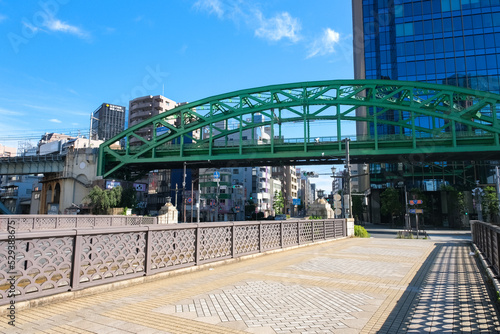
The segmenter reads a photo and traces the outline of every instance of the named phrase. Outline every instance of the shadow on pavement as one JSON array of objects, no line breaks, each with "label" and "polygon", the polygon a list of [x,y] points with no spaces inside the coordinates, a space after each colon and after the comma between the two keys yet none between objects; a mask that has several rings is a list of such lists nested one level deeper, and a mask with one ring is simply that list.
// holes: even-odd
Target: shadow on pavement
[{"label": "shadow on pavement", "polygon": [[491,287],[487,282],[476,257],[470,255],[471,249],[470,242],[456,241],[438,243],[416,274],[385,322],[378,333],[425,333],[434,332],[439,333],[480,332],[493,333],[500,330],[497,304],[491,301],[496,299]]}]

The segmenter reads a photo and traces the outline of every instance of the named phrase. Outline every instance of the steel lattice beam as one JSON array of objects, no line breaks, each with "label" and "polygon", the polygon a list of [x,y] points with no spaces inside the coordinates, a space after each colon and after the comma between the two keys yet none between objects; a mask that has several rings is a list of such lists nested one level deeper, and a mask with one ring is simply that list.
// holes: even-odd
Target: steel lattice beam
[{"label": "steel lattice beam", "polygon": [[[249,89],[218,95],[180,106],[151,118],[126,130],[100,146],[98,173],[106,177],[120,170],[129,169],[154,169],[158,165],[174,167],[183,161],[207,161],[238,164],[321,163],[326,152],[330,160],[340,158],[344,149],[341,139],[347,137],[342,131],[341,121],[362,122],[372,127],[373,133],[353,138],[351,143],[353,160],[384,161],[394,156],[420,154],[432,159],[439,159],[478,154],[498,158],[500,128],[498,124],[498,113],[500,109],[500,95],[456,87],[424,83],[383,80],[336,80],[276,85]],[[337,125],[329,138],[321,138],[319,143],[315,142],[311,130],[311,123],[320,125],[321,121],[335,121]],[[302,122],[304,131],[294,141],[282,137],[282,125],[291,122]],[[267,141],[259,140],[251,130],[252,138],[244,138],[243,132],[262,126],[271,128],[272,140]],[[387,136],[378,133],[379,126],[391,126],[397,129],[393,135]],[[144,138],[136,133],[152,125],[154,131],[149,138]],[[120,140],[126,140],[125,150],[112,150],[111,145]],[[142,145],[135,147],[128,146],[132,137],[142,139]],[[360,107],[371,108],[372,112],[359,112]],[[261,121],[255,121],[254,115],[261,115]],[[237,135],[239,140],[229,142],[232,137]]]}]

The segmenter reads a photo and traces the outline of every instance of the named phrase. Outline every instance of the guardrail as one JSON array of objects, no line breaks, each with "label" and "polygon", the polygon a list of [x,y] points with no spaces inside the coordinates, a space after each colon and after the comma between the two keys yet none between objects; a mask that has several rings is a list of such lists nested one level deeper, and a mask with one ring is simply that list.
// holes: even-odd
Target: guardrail
[{"label": "guardrail", "polygon": [[[0,305],[9,304],[12,300],[21,301],[123,280],[232,258],[324,240],[346,237],[348,233],[346,219],[329,220],[218,223],[133,226],[114,228],[61,230],[24,232],[17,232],[16,220],[11,220],[9,233],[0,233]],[[14,252],[8,254],[14,244]]]},{"label": "guardrail", "polygon": [[487,223],[479,221],[471,221],[471,227],[472,241],[483,254],[483,256],[488,262],[496,276],[500,275],[500,255],[499,251],[500,239],[500,226],[494,225]]},{"label": "guardrail", "polygon": [[15,221],[16,232],[24,231],[58,229],[87,228],[91,228],[121,226],[131,226],[153,224],[157,224],[157,218],[155,217],[113,215],[103,215],[99,216],[95,215],[0,215],[0,232],[7,232],[8,221]]}]

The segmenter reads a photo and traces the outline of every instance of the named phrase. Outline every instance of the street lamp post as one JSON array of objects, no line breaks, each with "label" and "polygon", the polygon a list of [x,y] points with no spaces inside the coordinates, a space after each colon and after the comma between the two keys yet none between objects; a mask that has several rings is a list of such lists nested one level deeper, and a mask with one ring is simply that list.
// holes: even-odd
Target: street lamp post
[{"label": "street lamp post", "polygon": [[94,114],[92,111],[90,118],[90,122],[89,137],[89,141],[88,145],[90,148],[91,144],[92,130],[92,121],[95,120],[99,121],[99,119],[95,117],[94,118]]},{"label": "street lamp post", "polygon": [[[331,169],[332,173],[331,178],[340,178],[344,180],[343,184],[344,192],[343,203],[344,201],[344,218],[352,218],[352,212],[351,208],[352,204],[351,183],[351,179],[363,176],[369,175],[368,170],[368,165],[366,164],[363,165],[363,171],[364,173],[352,176],[350,174],[350,164],[348,163],[346,165],[346,169],[343,175],[336,175],[336,167],[333,166]],[[348,143],[347,141],[346,147],[347,152],[346,156],[348,162],[349,161]]]}]

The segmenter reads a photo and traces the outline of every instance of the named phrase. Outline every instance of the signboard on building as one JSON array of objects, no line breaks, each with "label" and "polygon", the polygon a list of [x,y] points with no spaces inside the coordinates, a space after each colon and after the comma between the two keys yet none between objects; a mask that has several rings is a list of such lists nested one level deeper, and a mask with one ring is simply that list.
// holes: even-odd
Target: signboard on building
[{"label": "signboard on building", "polygon": [[167,127],[163,126],[164,127],[160,127],[156,128],[156,136],[160,136],[168,132],[170,130]]},{"label": "signboard on building", "polygon": [[134,183],[133,186],[137,192],[145,192],[146,190],[146,184],[140,183]]},{"label": "signboard on building", "polygon": [[48,204],[48,209],[47,214],[53,215],[57,215],[59,210],[59,204]]},{"label": "signboard on building", "polygon": [[301,199],[299,198],[295,198],[292,200],[292,204],[295,205],[301,205]]},{"label": "signboard on building", "polygon": [[121,186],[121,182],[117,181],[113,181],[115,180],[111,181],[106,181],[106,189],[113,189],[115,187]]}]

